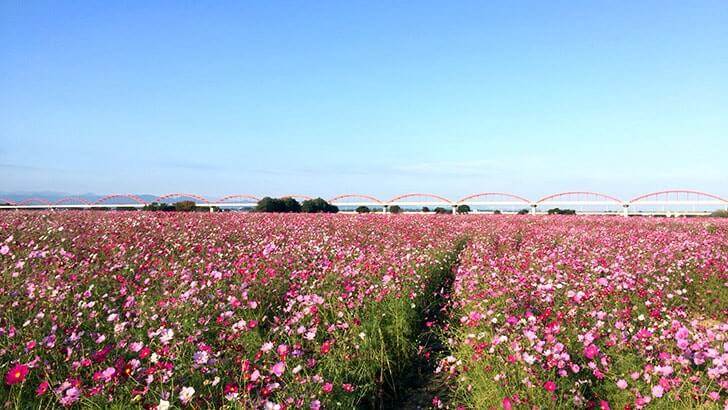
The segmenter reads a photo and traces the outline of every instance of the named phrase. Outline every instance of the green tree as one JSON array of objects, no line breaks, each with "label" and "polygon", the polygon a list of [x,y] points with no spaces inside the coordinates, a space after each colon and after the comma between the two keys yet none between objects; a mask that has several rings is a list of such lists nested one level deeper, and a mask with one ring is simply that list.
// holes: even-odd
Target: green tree
[{"label": "green tree", "polygon": [[179,201],[174,204],[174,210],[178,212],[190,212],[195,211],[196,207],[196,205],[194,201]]},{"label": "green tree", "polygon": [[142,210],[147,211],[151,211],[155,212],[162,211],[171,211],[175,209],[174,206],[165,203],[161,203],[153,202],[149,204],[146,204],[142,209]]},{"label": "green tree", "polygon": [[471,212],[471,207],[470,209],[469,205],[458,205],[456,209],[456,212],[459,214],[466,214],[470,212]]},{"label": "green tree", "polygon": [[275,198],[267,197],[267,196],[258,201],[256,206],[255,211],[260,212],[272,212],[276,213],[285,211],[285,206],[283,201],[279,199]]},{"label": "green tree", "polygon": [[430,210],[429,207],[425,206],[423,208],[422,206],[422,211],[423,213],[427,213],[431,211]]},{"label": "green tree", "polygon": [[389,205],[388,211],[389,213],[396,214],[402,213],[403,211],[401,207],[397,205],[391,205],[390,207]]},{"label": "green tree", "polygon": [[298,201],[291,197],[279,198],[264,197],[256,203],[255,211],[258,212],[281,213],[296,213],[301,212],[302,206]]},{"label": "green tree", "polygon": [[320,197],[313,199],[305,200],[301,205],[301,210],[306,213],[336,213],[339,211],[338,207],[330,204],[326,201]]},{"label": "green tree", "polygon": [[728,218],[728,210],[717,210],[713,212],[712,212],[710,216],[713,217],[715,217]]},{"label": "green tree", "polygon": [[572,209],[568,209],[552,208],[547,211],[548,215],[575,215],[576,211]]},{"label": "green tree", "polygon": [[287,197],[282,199],[284,208],[285,209],[283,212],[293,213],[297,213],[301,212],[302,208],[301,204],[295,199],[291,197]]},{"label": "green tree", "polygon": [[356,212],[360,214],[369,213],[370,211],[370,209],[366,206],[358,206],[355,210]]},{"label": "green tree", "polygon": [[435,213],[438,214],[447,214],[451,212],[442,207],[436,207],[434,210]]},{"label": "green tree", "polygon": [[527,209],[522,209],[517,212],[518,215],[527,215],[529,214],[529,210]]}]

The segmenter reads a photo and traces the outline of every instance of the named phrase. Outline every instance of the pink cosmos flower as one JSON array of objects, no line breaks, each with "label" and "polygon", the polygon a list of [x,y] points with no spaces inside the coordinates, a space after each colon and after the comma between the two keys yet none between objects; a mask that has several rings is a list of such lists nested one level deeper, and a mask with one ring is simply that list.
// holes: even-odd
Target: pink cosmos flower
[{"label": "pink cosmos flower", "polygon": [[548,392],[553,392],[555,391],[557,387],[555,383],[553,381],[549,380],[550,381],[546,381],[543,386],[545,390],[550,391]]},{"label": "pink cosmos flower", "polygon": [[283,373],[285,370],[286,366],[285,362],[281,361],[280,361],[274,365],[271,370],[276,376],[280,377]]},{"label": "pink cosmos flower", "polygon": [[618,388],[622,389],[623,390],[627,388],[628,387],[628,383],[623,379],[619,379],[616,384]]},{"label": "pink cosmos flower", "polygon": [[512,405],[511,401],[509,397],[505,397],[502,402],[502,406],[504,410],[512,410]]},{"label": "pink cosmos flower", "polygon": [[664,392],[664,390],[662,386],[660,385],[655,385],[651,390],[652,395],[659,398],[663,396]]},{"label": "pink cosmos flower", "polygon": [[110,367],[108,368],[101,373],[103,380],[107,381],[113,378],[113,377],[116,373],[116,369],[114,367]]},{"label": "pink cosmos flower", "polygon": [[283,359],[287,356],[288,350],[288,346],[284,344],[280,344],[277,348],[277,352],[279,356]]},{"label": "pink cosmos flower", "polygon": [[71,387],[65,391],[65,393],[59,401],[64,407],[68,407],[80,399],[80,390],[76,387]]}]

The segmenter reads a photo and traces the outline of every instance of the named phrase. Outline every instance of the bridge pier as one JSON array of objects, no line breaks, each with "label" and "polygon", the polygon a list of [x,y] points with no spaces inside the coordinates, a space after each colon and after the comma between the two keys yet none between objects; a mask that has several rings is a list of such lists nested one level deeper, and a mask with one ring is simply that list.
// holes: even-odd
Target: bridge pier
[{"label": "bridge pier", "polygon": [[457,209],[458,205],[457,204],[453,204],[452,207],[452,213],[453,215],[457,214]]},{"label": "bridge pier", "polygon": [[623,217],[628,217],[629,215],[629,204],[624,204],[623,207],[623,213],[622,211]]},{"label": "bridge pier", "polygon": [[531,204],[530,207],[530,214],[532,215],[536,215],[537,206],[539,205],[535,204]]}]

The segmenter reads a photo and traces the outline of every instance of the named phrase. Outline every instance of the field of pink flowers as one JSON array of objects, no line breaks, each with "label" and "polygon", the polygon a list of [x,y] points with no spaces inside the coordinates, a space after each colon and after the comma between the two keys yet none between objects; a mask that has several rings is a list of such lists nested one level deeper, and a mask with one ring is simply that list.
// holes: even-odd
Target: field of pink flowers
[{"label": "field of pink flowers", "polygon": [[728,224],[713,219],[673,220],[576,217],[214,214],[123,212],[0,212],[0,402],[7,408],[266,408],[271,409],[390,408],[406,404],[413,361],[432,357],[432,374],[419,374],[440,390],[428,402],[431,407],[468,408],[665,408],[724,407],[728,397]]},{"label": "field of pink flowers", "polygon": [[506,219],[490,220],[488,226],[473,233],[468,246],[460,255],[451,302],[450,354],[442,360],[437,370],[450,376],[456,402],[471,408],[598,408],[603,409],[668,408],[728,408],[728,225],[717,221],[693,220],[673,221],[641,219],[577,218],[535,218],[520,224]]}]

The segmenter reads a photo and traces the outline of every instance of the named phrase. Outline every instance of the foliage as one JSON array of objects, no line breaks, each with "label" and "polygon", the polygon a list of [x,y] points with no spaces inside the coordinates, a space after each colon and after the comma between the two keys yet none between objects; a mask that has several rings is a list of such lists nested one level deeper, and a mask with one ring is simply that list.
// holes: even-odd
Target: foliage
[{"label": "foliage", "polygon": [[568,209],[552,208],[547,211],[548,215],[575,215],[576,211],[572,209]]},{"label": "foliage", "polygon": [[471,212],[471,207],[470,209],[469,205],[458,205],[456,209],[456,212],[459,214],[466,214],[470,212]]},{"label": "foliage", "polygon": [[451,211],[445,208],[441,207],[436,207],[434,210],[435,213],[438,214],[447,214],[451,213]]},{"label": "foliage", "polygon": [[711,213],[711,217],[717,217],[724,218],[728,218],[728,211],[726,210],[717,210]]},{"label": "foliage", "polygon": [[179,201],[174,204],[174,207],[175,211],[182,212],[192,212],[196,210],[196,205],[194,201]]},{"label": "foliage", "polygon": [[394,214],[398,214],[403,212],[403,209],[398,205],[392,205],[388,207],[388,213]]},{"label": "foliage", "polygon": [[293,198],[288,197],[284,198],[277,198],[265,197],[259,200],[255,208],[255,212],[280,213],[294,213],[301,212],[302,206]]},{"label": "foliage", "polygon": [[283,212],[293,213],[297,213],[302,211],[302,206],[295,198],[289,197],[284,197],[286,198],[282,198],[283,204],[283,208],[286,210]]},{"label": "foliage", "polygon": [[329,204],[328,202],[323,199],[319,197],[320,198],[311,199],[303,201],[301,206],[301,210],[306,213],[337,213],[339,210],[337,206]]},{"label": "foliage", "polygon": [[[161,203],[153,202],[148,204],[147,204],[141,209],[144,211],[151,211],[155,212],[164,211],[172,211],[176,208],[172,205],[167,204],[165,203]],[[98,208],[91,208],[94,209],[100,209]]]},{"label": "foliage", "polygon": [[360,214],[365,214],[370,213],[370,209],[366,206],[358,206],[354,211]]}]

